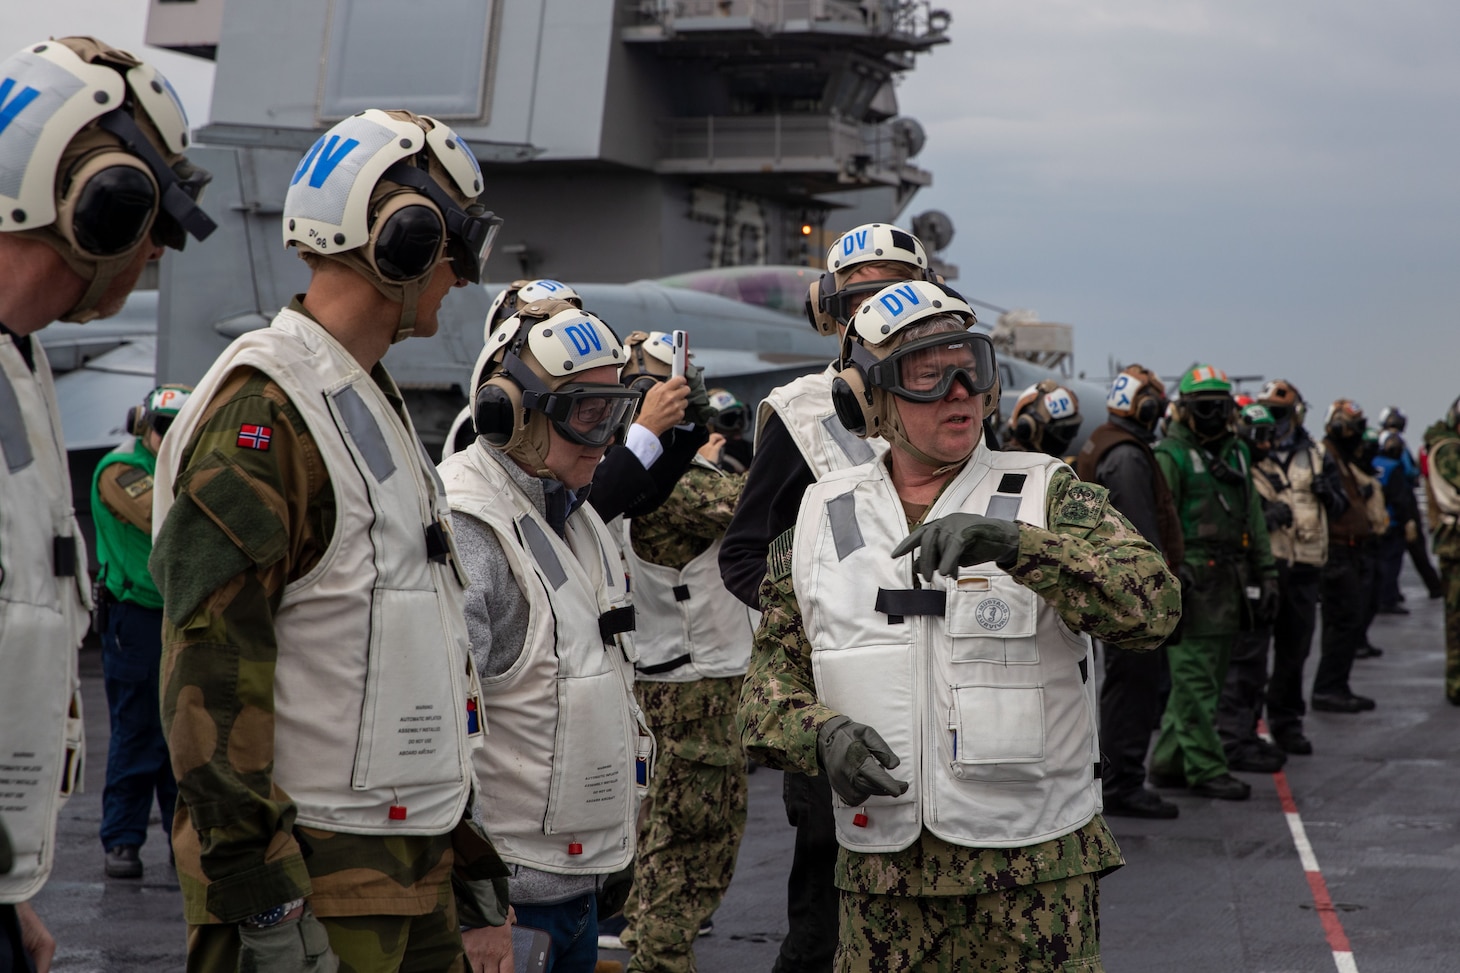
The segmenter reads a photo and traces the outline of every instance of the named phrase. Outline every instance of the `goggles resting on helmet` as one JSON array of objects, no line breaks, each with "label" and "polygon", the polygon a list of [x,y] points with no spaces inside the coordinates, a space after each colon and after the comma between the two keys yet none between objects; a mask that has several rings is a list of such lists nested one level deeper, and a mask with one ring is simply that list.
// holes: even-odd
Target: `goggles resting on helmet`
[{"label": "goggles resting on helmet", "polygon": [[502,370],[522,387],[522,407],[542,413],[552,422],[557,431],[570,441],[588,447],[606,446],[622,438],[641,397],[640,392],[615,384],[576,383],[552,391],[518,356],[509,352],[503,360]]},{"label": "goggles resting on helmet", "polygon": [[981,332],[942,332],[914,340],[899,347],[884,359],[878,360],[861,343],[851,343],[852,359],[863,367],[868,385],[909,401],[922,403],[938,401],[947,396],[956,380],[965,386],[970,395],[982,394],[992,389],[997,381],[994,347],[989,336]]},{"label": "goggles resting on helmet", "polygon": [[425,172],[407,160],[401,160],[388,167],[382,178],[417,191],[432,201],[440,210],[446,222],[448,257],[457,276],[472,283],[480,283],[496,236],[503,220],[476,203],[464,209]]}]

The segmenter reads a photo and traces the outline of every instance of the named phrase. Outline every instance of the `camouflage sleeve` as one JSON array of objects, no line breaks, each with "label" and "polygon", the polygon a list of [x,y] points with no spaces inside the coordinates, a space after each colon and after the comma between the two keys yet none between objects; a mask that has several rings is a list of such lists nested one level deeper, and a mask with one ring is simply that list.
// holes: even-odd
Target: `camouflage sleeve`
[{"label": "camouflage sleeve", "polygon": [[1436,474],[1453,485],[1460,487],[1460,441],[1454,440],[1444,440],[1432,447],[1429,456],[1429,462],[1434,469]]},{"label": "camouflage sleeve", "polygon": [[768,559],[769,569],[761,588],[762,618],[755,636],[751,660],[742,688],[737,720],[745,750],[754,759],[773,768],[813,775],[820,773],[817,755],[817,734],[823,723],[839,714],[817,701],[811,667],[811,646],[805,634],[790,575],[791,531],[787,531],[772,544]]},{"label": "camouflage sleeve", "polygon": [[1126,649],[1147,649],[1157,647],[1173,630],[1181,614],[1180,587],[1159,552],[1109,502],[1105,488],[1078,481],[1069,470],[1061,470],[1052,477],[1047,494],[1047,530],[1021,523],[1019,553],[1010,574],[1022,584],[1038,593],[1074,631],[1085,632]]},{"label": "camouflage sleeve", "polygon": [[[164,598],[162,717],[188,828],[178,842],[178,868],[189,920],[233,922],[311,892],[311,886],[293,832],[295,808],[273,782],[274,671],[277,657],[274,622],[285,584],[315,562],[332,526],[318,523],[321,492],[333,500],[321,461],[300,416],[278,387],[256,372],[244,369],[226,382],[184,452],[173,506],[155,543],[150,567]],[[244,425],[265,427],[272,434],[265,449],[239,444]]]},{"label": "camouflage sleeve", "polygon": [[660,509],[666,518],[672,518],[676,529],[712,542],[723,536],[733,516],[738,499],[745,482],[745,474],[724,474],[692,465],[679,480],[665,504]]}]

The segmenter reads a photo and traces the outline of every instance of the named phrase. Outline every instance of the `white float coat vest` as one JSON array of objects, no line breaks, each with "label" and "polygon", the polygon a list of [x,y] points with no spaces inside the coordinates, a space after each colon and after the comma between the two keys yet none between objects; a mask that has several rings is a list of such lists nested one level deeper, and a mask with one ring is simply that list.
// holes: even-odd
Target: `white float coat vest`
[{"label": "white float coat vest", "polygon": [[1439,473],[1435,461],[1435,454],[1442,448],[1460,448],[1451,440],[1446,440],[1437,444],[1431,452],[1428,465],[1427,480],[1430,496],[1436,509],[1432,515],[1433,526],[1447,526],[1452,528],[1460,524],[1460,490]]},{"label": "white float coat vest", "polygon": [[28,901],[46,881],[54,859],[56,818],[61,804],[79,786],[84,745],[76,652],[88,628],[87,551],[72,510],[70,481],[51,371],[38,339],[30,340],[36,370],[30,370],[11,336],[0,334],[0,819],[8,833],[14,856],[13,870],[0,877],[0,904]]},{"label": "white float coat vest", "polygon": [[1271,530],[1270,539],[1274,557],[1289,562],[1320,566],[1326,562],[1328,550],[1328,532],[1326,511],[1312,489],[1315,478],[1321,473],[1323,456],[1316,444],[1308,442],[1292,452],[1286,468],[1270,456],[1255,465],[1255,480],[1259,493],[1269,500],[1287,503],[1293,514],[1293,526]]},{"label": "white float coat vest", "polygon": [[[631,539],[632,521],[625,521],[622,530],[622,552],[632,584],[636,611],[635,641],[638,654],[636,678],[643,681],[678,682],[743,675],[747,671],[758,614],[741,603],[724,586],[717,560],[722,543],[719,538],[681,570],[645,561],[635,553]],[[726,474],[697,455],[692,463],[722,476]]]},{"label": "white float coat vest", "polygon": [[839,372],[833,363],[821,372],[802,376],[772,391],[758,406],[755,444],[758,449],[761,434],[771,414],[777,414],[798,447],[813,475],[818,479],[830,472],[866,463],[886,453],[887,443],[881,439],[864,440],[847,430],[835,413],[832,401],[832,381]]},{"label": "white float coat vest", "polygon": [[407,416],[397,412],[377,384],[327,331],[303,314],[285,308],[267,328],[243,335],[229,346],[201,380],[159,450],[154,495],[154,534],[172,506],[181,455],[226,377],[241,367],[253,367],[278,384],[302,417],[326,467],[335,499],[335,524],[328,548],[316,567],[286,586],[274,623],[278,651],[274,677],[274,782],[296,803],[298,824],[334,832],[373,835],[431,835],[449,832],[460,822],[472,789],[471,749],[481,746],[479,690],[464,621],[464,578],[450,533],[444,489]]},{"label": "white float coat vest", "polygon": [[[829,475],[808,489],[800,510],[792,553],[792,577],[812,655],[816,694],[829,707],[875,729],[902,760],[892,775],[911,784],[903,797],[875,796],[852,808],[833,796],[836,831],[840,845],[856,852],[894,852],[910,846],[924,827],[943,840],[970,847],[1018,847],[1065,835],[1087,824],[1103,806],[1095,770],[1099,759],[1089,637],[1070,631],[1044,600],[990,562],[962,570],[956,582],[939,574],[930,588],[915,587],[911,554],[895,560],[888,554],[908,533],[906,516],[883,461]],[[959,510],[1044,527],[1048,479],[1064,464],[1043,454],[990,452],[982,443],[927,513],[927,521]],[[857,813],[866,813],[865,827],[856,825]]]},{"label": "white float coat vest", "polygon": [[440,464],[452,510],[476,518],[494,531],[530,609],[528,631],[521,655],[505,672],[482,680],[489,741],[477,756],[481,811],[497,850],[506,861],[558,874],[602,874],[622,869],[634,857],[639,786],[646,788],[653,765],[653,739],[632,693],[634,653],[633,620],[617,551],[606,526],[591,507],[583,503],[566,520],[564,541],[479,440]]}]

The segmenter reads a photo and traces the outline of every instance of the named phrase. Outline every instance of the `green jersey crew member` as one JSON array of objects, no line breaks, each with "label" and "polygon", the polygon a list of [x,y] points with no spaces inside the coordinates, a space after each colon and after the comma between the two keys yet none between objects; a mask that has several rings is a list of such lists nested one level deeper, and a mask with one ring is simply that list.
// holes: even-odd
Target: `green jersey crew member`
[{"label": "green jersey crew member", "polygon": [[773,765],[828,777],[833,790],[840,914],[837,970],[1099,968],[1097,877],[1121,863],[1119,850],[1101,818],[1094,689],[1088,632],[1126,646],[1152,648],[1179,619],[1179,588],[1160,555],[1108,502],[1104,488],[1078,482],[1064,463],[1037,453],[992,453],[982,441],[982,421],[997,382],[993,347],[963,300],[927,281],[885,288],[859,309],[847,334],[836,392],[838,417],[857,433],[892,439],[886,459],[826,475],[808,489],[793,533],[776,540],[763,593],[765,606],[738,714],[747,750]]},{"label": "green jersey crew member", "polygon": [[8,834],[8,865],[0,873],[0,968],[47,966],[56,945],[28,902],[44,885],[54,860],[56,814],[78,781],[84,747],[75,651],[87,628],[86,551],[74,518],[65,448],[50,367],[35,334],[57,319],[83,323],[119,312],[147,264],[161,256],[164,247],[182,248],[187,236],[206,238],[214,224],[195,203],[209,175],[190,165],[182,154],[189,138],[186,118],[170,84],[152,67],[91,37],[66,37],[32,44],[0,63],[0,268],[0,539],[0,763],[33,766],[36,771],[0,782],[6,794],[0,829]]},{"label": "green jersey crew member", "polygon": [[[164,597],[163,719],[181,796],[172,834],[187,921],[189,970],[468,970],[460,927],[505,923],[505,894],[488,880],[506,871],[470,817],[474,777],[470,755],[482,742],[479,690],[461,612],[465,578],[452,543],[445,494],[382,359],[393,341],[436,333],[440,303],[451,289],[479,279],[498,221],[476,204],[483,178],[471,152],[447,126],[426,116],[371,109],[345,119],[322,136],[296,169],[283,209],[284,242],[300,248],[312,271],[308,290],[264,328],[236,339],[204,376],[164,443],[157,465],[153,574]],[[472,931],[466,947],[473,971],[511,956],[506,929]]]},{"label": "green jersey crew member", "polygon": [[190,394],[188,386],[165,385],[152,390],[141,405],[128,411],[127,428],[132,437],[105,456],[98,465],[93,478],[91,505],[96,530],[99,571],[97,597],[104,680],[109,709],[110,733],[100,833],[107,877],[138,878],[144,873],[139,851],[145,840],[154,792],[169,842],[178,793],[159,716],[158,694],[163,602],[147,566],[152,547],[152,495],[157,452],[163,437]]}]

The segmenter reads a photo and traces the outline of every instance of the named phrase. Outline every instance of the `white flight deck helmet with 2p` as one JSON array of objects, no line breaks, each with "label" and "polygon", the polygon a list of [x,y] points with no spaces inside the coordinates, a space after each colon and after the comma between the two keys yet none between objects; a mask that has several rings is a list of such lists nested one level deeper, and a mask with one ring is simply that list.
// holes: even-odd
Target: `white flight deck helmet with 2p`
[{"label": "white flight deck helmet with 2p", "polygon": [[641,396],[617,383],[581,383],[576,376],[603,365],[621,369],[626,357],[621,341],[607,324],[565,301],[540,301],[525,306],[498,328],[483,350],[473,382],[473,415],[477,433],[492,446],[531,468],[540,477],[554,476],[547,466],[551,428],[574,443],[592,447],[622,442]]},{"label": "white flight deck helmet with 2p", "polygon": [[488,340],[499,324],[518,310],[528,304],[544,300],[565,300],[582,309],[582,299],[573,288],[559,281],[545,278],[532,280],[523,279],[515,280],[496,295],[487,314],[484,327],[484,341]]},{"label": "white flight deck helmet with 2p", "polygon": [[[896,405],[896,399],[930,403],[944,398],[958,381],[974,396],[982,396],[985,414],[996,400],[998,385],[994,346],[988,335],[971,329],[977,323],[973,310],[956,292],[929,281],[907,281],[890,284],[862,303],[847,330],[841,352],[842,370],[833,381],[832,398],[837,415],[845,427],[862,438],[881,436],[899,445],[919,459],[939,467],[943,462],[928,456],[907,440]],[[908,340],[905,333],[920,322],[951,315],[959,320],[965,330],[950,330]]]},{"label": "white flight deck helmet with 2p", "polygon": [[157,70],[129,54],[89,37],[67,37],[28,46],[0,63],[0,232],[23,233],[48,243],[88,285],[78,303],[62,316],[62,321],[87,322],[99,316],[95,308],[112,281],[134,262],[140,248],[155,244],[181,250],[188,236],[204,239],[217,227],[195,202],[212,176],[182,156],[190,140],[186,116],[173,88]]},{"label": "white flight deck helmet with 2p", "polygon": [[825,273],[810,285],[805,309],[809,322],[822,335],[835,335],[838,323],[846,324],[850,315],[850,300],[856,296],[874,293],[890,283],[891,279],[864,281],[848,286],[847,279],[859,265],[876,262],[895,262],[909,265],[913,279],[937,281],[921,242],[911,233],[889,224],[872,223],[859,226],[841,235],[828,249]]},{"label": "white flight deck helmet with 2p", "polygon": [[485,185],[480,167],[469,147],[448,126],[426,115],[371,109],[342,120],[319,138],[295,169],[283,208],[283,242],[351,267],[402,308],[395,342],[409,337],[414,329],[419,297],[444,253],[458,277],[478,284],[501,221],[475,202]]}]

